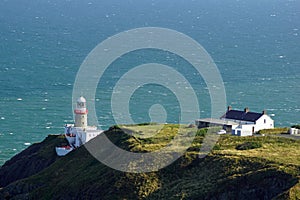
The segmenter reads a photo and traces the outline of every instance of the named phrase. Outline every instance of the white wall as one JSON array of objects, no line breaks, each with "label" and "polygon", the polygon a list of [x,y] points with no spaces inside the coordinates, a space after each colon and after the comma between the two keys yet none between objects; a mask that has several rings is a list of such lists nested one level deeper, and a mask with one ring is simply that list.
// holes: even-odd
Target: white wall
[{"label": "white wall", "polygon": [[300,134],[300,129],[294,128],[290,128],[289,133],[292,134]]},{"label": "white wall", "polygon": [[255,128],[255,132],[256,132],[263,129],[269,129],[274,128],[274,120],[272,120],[268,115],[264,115],[262,116],[256,121]]},{"label": "white wall", "polygon": [[89,130],[87,130],[86,133],[86,138],[84,143],[85,143],[99,135],[103,132],[105,131],[101,130],[93,129],[95,130],[91,129]]},{"label": "white wall", "polygon": [[252,136],[253,134],[253,126],[255,130],[255,125],[251,124],[252,125],[242,125],[242,131],[243,129],[242,134],[242,136]]},{"label": "white wall", "polygon": [[75,127],[86,127],[87,125],[87,114],[75,114]]}]

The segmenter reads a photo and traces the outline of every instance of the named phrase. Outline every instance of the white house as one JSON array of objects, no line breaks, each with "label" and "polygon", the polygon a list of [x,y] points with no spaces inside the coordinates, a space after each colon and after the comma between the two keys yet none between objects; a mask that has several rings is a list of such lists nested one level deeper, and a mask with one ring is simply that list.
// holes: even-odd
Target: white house
[{"label": "white house", "polygon": [[213,126],[220,126],[229,133],[231,132],[233,135],[242,136],[250,136],[262,129],[269,129],[274,128],[274,122],[267,114],[265,110],[262,113],[250,112],[248,108],[246,108],[242,111],[238,110],[233,110],[231,106],[228,106],[227,112],[222,116],[218,119],[209,118],[201,119],[197,119],[196,118],[195,123],[198,128],[201,128]]},{"label": "white house", "polygon": [[254,112],[250,112],[248,108],[246,108],[242,111],[238,110],[233,110],[231,106],[229,106],[227,111],[221,118],[222,120],[229,121],[237,123],[237,125],[236,126],[232,126],[232,133],[233,135],[242,136],[250,136],[262,129],[269,129],[274,128],[274,120],[269,116],[267,114],[265,110],[264,111],[260,113]]}]

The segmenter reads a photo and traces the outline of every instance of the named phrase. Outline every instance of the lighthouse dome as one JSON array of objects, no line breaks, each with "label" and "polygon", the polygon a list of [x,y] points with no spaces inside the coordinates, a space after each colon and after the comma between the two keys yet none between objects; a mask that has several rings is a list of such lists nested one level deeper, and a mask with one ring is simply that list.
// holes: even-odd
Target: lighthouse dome
[{"label": "lighthouse dome", "polygon": [[77,99],[77,103],[86,103],[86,99],[82,96],[81,97]]}]

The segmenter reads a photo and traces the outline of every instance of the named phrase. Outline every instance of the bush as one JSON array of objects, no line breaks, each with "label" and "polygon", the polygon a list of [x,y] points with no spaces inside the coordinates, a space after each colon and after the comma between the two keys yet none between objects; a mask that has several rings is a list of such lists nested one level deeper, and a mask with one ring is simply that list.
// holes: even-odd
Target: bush
[{"label": "bush", "polygon": [[196,136],[205,137],[207,133],[216,133],[221,129],[223,128],[218,126],[217,126],[215,127],[211,127],[198,129],[196,133]]},{"label": "bush", "polygon": [[145,126],[152,125],[156,125],[159,123],[153,122],[145,122],[143,123],[135,124],[132,126],[137,126],[135,125],[140,126]]},{"label": "bush", "polygon": [[197,129],[196,136],[205,137],[206,134],[208,130],[207,128],[203,128],[198,130]]},{"label": "bush", "polygon": [[279,128],[267,129],[263,129],[259,131],[258,130],[258,134],[284,134],[288,133],[289,129],[290,128],[284,127],[283,128]]},{"label": "bush", "polygon": [[218,144],[216,144],[213,148],[213,150],[222,150],[220,145]]},{"label": "bush", "polygon": [[262,145],[258,142],[247,142],[240,144],[236,146],[236,149],[239,150],[246,150],[258,148],[262,147]]},{"label": "bush", "polygon": [[291,128],[295,128],[300,129],[300,124],[296,125],[291,126]]}]

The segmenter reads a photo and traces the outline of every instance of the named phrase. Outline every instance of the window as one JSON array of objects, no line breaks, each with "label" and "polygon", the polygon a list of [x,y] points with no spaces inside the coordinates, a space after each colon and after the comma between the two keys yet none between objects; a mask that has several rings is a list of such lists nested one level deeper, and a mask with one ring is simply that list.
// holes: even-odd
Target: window
[{"label": "window", "polygon": [[240,136],[241,136],[241,131],[239,130],[237,130],[237,135]]},{"label": "window", "polygon": [[264,119],[264,123],[266,123],[266,119]]}]

